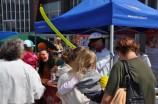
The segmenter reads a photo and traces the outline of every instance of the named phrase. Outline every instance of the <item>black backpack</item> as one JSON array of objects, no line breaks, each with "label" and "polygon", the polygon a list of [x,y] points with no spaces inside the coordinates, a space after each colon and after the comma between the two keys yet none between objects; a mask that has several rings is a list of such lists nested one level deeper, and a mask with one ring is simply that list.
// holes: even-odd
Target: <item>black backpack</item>
[{"label": "black backpack", "polygon": [[139,85],[139,84],[134,81],[131,76],[130,66],[129,65],[127,61],[123,61],[124,66],[125,70],[126,75],[125,73],[126,87],[126,104],[145,104],[144,97],[142,91],[142,90]]}]

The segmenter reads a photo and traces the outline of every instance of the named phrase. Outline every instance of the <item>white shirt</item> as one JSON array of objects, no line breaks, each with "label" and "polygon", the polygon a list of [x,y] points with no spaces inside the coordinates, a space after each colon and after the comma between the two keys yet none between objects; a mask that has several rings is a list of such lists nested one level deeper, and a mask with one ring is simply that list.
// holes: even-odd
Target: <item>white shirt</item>
[{"label": "white shirt", "polygon": [[149,58],[148,55],[144,54],[140,55],[141,54],[137,55],[150,67],[151,67],[151,63]]},{"label": "white shirt", "polygon": [[97,69],[100,75],[102,76],[106,76],[110,71],[110,51],[105,48],[102,50],[100,51],[102,52],[98,52],[96,53],[97,59]]},{"label": "white shirt", "polygon": [[0,104],[30,104],[34,103],[34,99],[40,99],[40,98],[43,94],[45,89],[46,88],[42,85],[41,80],[36,70],[31,66],[23,62],[22,60],[18,59],[19,60],[12,61],[0,60]]}]

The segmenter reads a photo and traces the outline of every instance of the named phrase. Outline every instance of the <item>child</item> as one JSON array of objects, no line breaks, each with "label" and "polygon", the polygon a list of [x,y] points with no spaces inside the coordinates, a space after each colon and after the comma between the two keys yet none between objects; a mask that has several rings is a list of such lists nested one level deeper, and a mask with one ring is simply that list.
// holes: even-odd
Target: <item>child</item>
[{"label": "child", "polygon": [[[78,47],[74,49],[69,49],[64,52],[61,56],[61,60],[65,61],[64,62],[64,64],[59,66],[58,65],[57,76],[61,76],[60,75],[65,73],[69,71],[71,68],[72,70],[71,66],[73,65],[73,62],[77,56],[77,55],[81,53],[84,49],[83,47]],[[71,54],[72,53],[74,54]]]},{"label": "child", "polygon": [[[103,91],[99,83],[100,77],[99,73],[96,70],[96,57],[95,53],[89,50],[86,49],[82,51],[82,54],[78,54],[77,58],[74,61],[74,65],[72,70],[73,76],[58,89],[58,91],[59,95],[63,95],[71,91],[75,86],[90,99],[95,102],[100,103],[103,95]],[[73,54],[72,52],[71,54]]]},{"label": "child", "polygon": [[[79,54],[84,50],[86,50],[82,47],[78,47],[74,49],[70,49],[66,51],[62,54],[61,59],[64,60],[65,63],[63,65],[59,66],[58,65],[57,76],[59,76],[58,85],[57,83],[57,88],[60,89],[61,85],[63,85],[64,82],[67,81],[67,80],[69,76],[67,77],[66,78],[64,74],[66,74],[66,75],[70,72],[72,71],[72,67],[74,63],[74,61],[76,58],[78,54]],[[88,101],[89,100],[85,97],[84,96],[83,94],[75,92],[77,91],[75,89],[74,94],[75,95],[77,96],[73,96],[78,100],[78,104],[82,102],[84,103]],[[67,102],[69,104],[73,104],[71,101],[71,99],[68,100],[66,96],[66,99],[64,95],[64,97],[62,96],[60,96],[60,100],[61,99],[63,104],[65,104]],[[58,92],[57,91],[57,96],[59,96]],[[81,99],[82,97],[82,101]],[[71,77],[71,74],[70,75]]]},{"label": "child", "polygon": [[34,49],[35,46],[31,40],[25,40],[24,43],[25,52],[24,53],[24,57],[22,59],[24,62],[30,65],[35,69],[36,69],[37,65],[38,57],[33,53]]}]

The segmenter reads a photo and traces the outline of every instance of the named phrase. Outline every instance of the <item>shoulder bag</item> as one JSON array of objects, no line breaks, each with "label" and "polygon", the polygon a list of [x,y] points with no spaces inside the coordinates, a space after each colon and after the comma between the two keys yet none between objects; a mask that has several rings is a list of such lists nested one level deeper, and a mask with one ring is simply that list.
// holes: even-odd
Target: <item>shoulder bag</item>
[{"label": "shoulder bag", "polygon": [[123,61],[124,66],[125,70],[125,74],[126,86],[126,104],[144,104],[145,102],[144,101],[144,97],[142,91],[142,89],[141,89],[139,84],[132,79],[131,74],[130,67],[127,61]]}]

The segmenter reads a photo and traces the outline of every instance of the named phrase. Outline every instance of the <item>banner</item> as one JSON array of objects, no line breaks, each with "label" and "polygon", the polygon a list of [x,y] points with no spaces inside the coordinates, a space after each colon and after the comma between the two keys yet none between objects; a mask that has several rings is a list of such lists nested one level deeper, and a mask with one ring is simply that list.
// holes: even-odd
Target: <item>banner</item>
[{"label": "banner", "polygon": [[81,46],[87,48],[88,48],[89,38],[90,35],[84,34],[80,34],[76,35],[76,37],[72,40],[73,44],[75,44],[77,46]]}]

